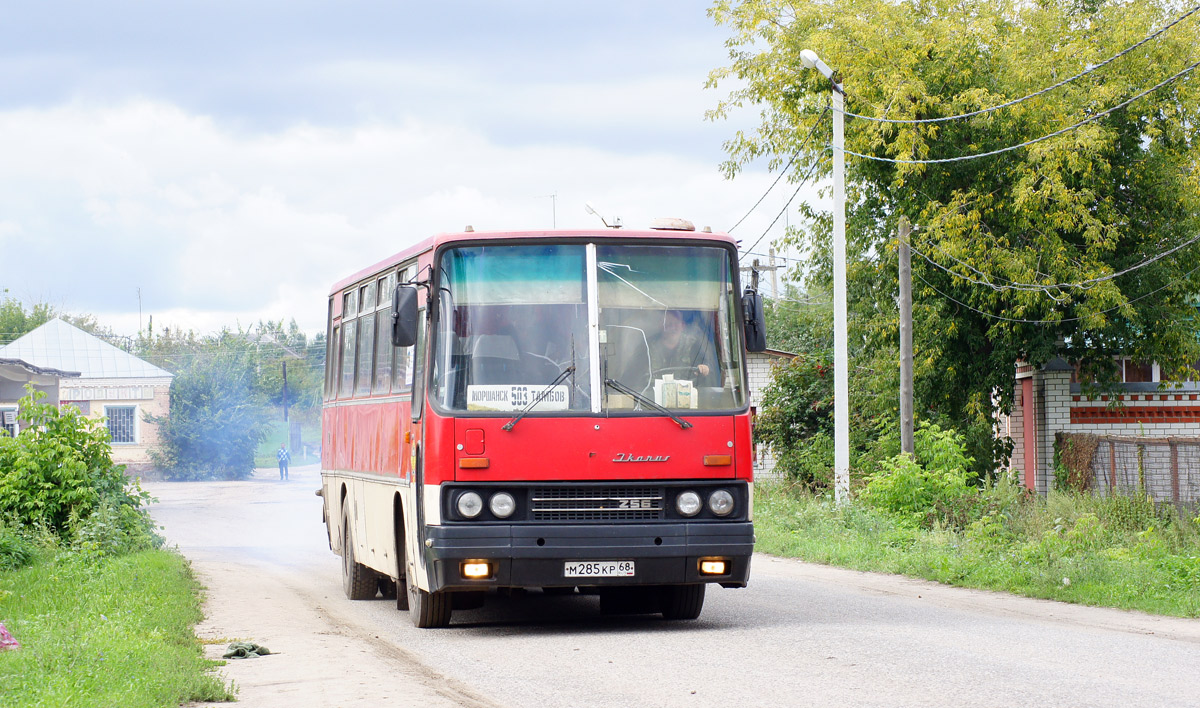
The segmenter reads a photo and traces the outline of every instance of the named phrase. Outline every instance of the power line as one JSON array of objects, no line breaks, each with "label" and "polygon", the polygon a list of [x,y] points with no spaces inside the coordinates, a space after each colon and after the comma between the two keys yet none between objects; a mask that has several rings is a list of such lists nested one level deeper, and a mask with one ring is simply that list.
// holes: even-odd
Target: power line
[{"label": "power line", "polygon": [[1082,120],[1072,125],[1040,137],[1018,144],[982,153],[946,158],[923,160],[910,160],[891,158],[865,154],[843,149],[845,154],[865,159],[896,164],[941,164],[959,162],[993,156],[1033,145],[1064,134],[1104,117],[1157,90],[1177,80],[1200,66],[1200,60],[1167,79],[1144,91],[1116,105]]},{"label": "power line", "polygon": [[[1200,240],[1200,234],[1168,250],[1155,254],[1132,266],[1110,274],[1073,283],[1038,284],[1009,281],[1005,284],[998,284],[978,280],[954,271],[939,263],[909,244],[911,249],[927,262],[953,276],[978,285],[982,285],[997,291],[1007,290],[1028,291],[1042,291],[1050,295],[1050,289],[1063,290],[1073,288],[1087,290],[1102,282],[1108,281],[1150,265],[1191,245]],[[938,249],[948,257],[984,277],[990,276],[950,254]]]},{"label": "power line", "polygon": [[795,152],[781,170],[779,175],[765,192],[738,222],[728,229],[726,233],[732,233],[762,202],[766,197],[786,174],[788,169],[802,152],[820,124],[821,119],[831,108],[827,105],[816,119],[812,128],[799,149]]},{"label": "power line", "polygon": [[[1048,319],[1034,320],[1005,317],[984,311],[962,302],[938,289],[918,273],[914,272],[914,275],[933,291],[944,298],[958,305],[983,316],[998,320],[1016,323],[1029,324],[1055,324],[1069,322],[1082,321],[1085,317],[1077,317],[1052,320]],[[1106,314],[1120,309],[1125,306],[1139,301],[1170,287],[1174,283],[1169,283],[1133,299],[1128,300],[1123,304],[1092,314],[1096,315]],[[1200,265],[1183,275],[1185,278],[1200,270]]]},{"label": "power line", "polygon": [[822,151],[821,156],[814,160],[808,171],[799,183],[793,194],[788,200],[780,211],[764,231],[739,259],[739,263],[743,259],[758,245],[788,208],[807,182],[815,169],[820,163],[825,151]]},{"label": "power line", "polygon": [[922,124],[942,122],[972,117],[1015,105],[1061,87],[1098,70],[1149,42],[1200,10],[1199,4],[1150,35],[1113,56],[1069,78],[1025,96],[994,106],[962,114],[937,118],[915,119],[895,119],[861,115],[846,111],[842,111],[845,116],[871,121],[898,124]]}]

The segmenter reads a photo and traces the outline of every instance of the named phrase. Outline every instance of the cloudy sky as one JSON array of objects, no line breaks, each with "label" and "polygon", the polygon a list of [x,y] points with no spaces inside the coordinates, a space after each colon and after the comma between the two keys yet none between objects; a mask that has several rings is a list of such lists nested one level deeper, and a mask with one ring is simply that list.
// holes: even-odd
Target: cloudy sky
[{"label": "cloudy sky", "polygon": [[[730,182],[719,173],[723,141],[756,121],[754,110],[716,124],[702,118],[725,92],[703,89],[708,70],[727,63],[726,29],[712,26],[703,1],[663,0],[437,2],[212,0],[164,3],[111,0],[107,2],[10,3],[0,30],[0,289],[27,303],[45,301],[75,313],[91,313],[123,335],[131,333],[145,320],[205,332],[267,318],[294,318],[311,333],[322,329],[328,287],[340,278],[436,232],[475,229],[591,227],[600,223],[584,211],[585,200],[629,226],[644,226],[655,216],[681,216],[722,231],[737,222],[775,179],[759,164]],[[748,245],[765,231],[792,191],[781,185],[735,233]]]}]

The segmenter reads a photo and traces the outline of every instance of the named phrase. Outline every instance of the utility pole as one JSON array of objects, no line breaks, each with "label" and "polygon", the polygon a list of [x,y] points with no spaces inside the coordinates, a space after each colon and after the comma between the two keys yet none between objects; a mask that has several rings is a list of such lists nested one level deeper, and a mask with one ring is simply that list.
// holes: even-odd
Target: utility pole
[{"label": "utility pole", "polygon": [[772,287],[772,297],[777,298],[779,297],[778,281],[777,271],[778,267],[776,264],[775,255],[775,250],[773,246],[771,246],[768,251],[769,255],[769,270],[771,271]]},{"label": "utility pole", "polygon": [[288,400],[287,373],[287,361],[282,361],[282,389],[283,411],[283,418],[286,423],[289,419],[288,410],[289,409]]},{"label": "utility pole", "polygon": [[[739,272],[747,272],[751,273],[751,286],[754,290],[758,290],[760,273],[764,271],[771,271],[772,275],[773,284],[777,286],[777,278],[775,271],[785,266],[774,265],[773,248],[769,255],[772,265],[766,266],[762,266],[760,259],[755,259],[750,266],[743,266],[739,268]],[[771,297],[777,297],[777,292],[773,292]]]},{"label": "utility pole", "polygon": [[899,223],[899,297],[900,331],[900,404],[901,446],[902,452],[915,454],[914,439],[913,379],[912,315],[911,266],[911,254],[909,241],[911,232],[911,227],[907,219],[902,216]]}]

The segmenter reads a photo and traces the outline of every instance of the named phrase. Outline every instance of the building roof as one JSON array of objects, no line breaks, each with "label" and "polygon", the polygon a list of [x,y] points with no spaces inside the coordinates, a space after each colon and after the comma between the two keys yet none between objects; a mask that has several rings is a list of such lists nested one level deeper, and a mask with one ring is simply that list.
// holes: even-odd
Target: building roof
[{"label": "building roof", "polygon": [[170,373],[103,341],[97,337],[56,318],[11,343],[0,348],[0,358],[20,359],[38,367],[80,372],[81,378],[149,378],[172,377]]},{"label": "building roof", "polygon": [[80,372],[68,371],[64,371],[48,367],[39,367],[19,359],[0,357],[0,367],[4,366],[25,370],[28,374],[45,376],[57,378],[80,377]]}]

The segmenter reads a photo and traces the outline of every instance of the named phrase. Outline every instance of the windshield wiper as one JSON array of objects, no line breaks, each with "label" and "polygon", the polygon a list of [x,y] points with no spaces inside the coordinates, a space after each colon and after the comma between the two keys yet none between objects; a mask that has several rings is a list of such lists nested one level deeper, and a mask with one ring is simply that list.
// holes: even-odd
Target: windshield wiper
[{"label": "windshield wiper", "polygon": [[693,427],[691,423],[675,415],[669,410],[656,402],[652,399],[640,393],[616,380],[609,378],[605,378],[605,385],[632,397],[639,402],[651,408],[668,416],[678,424],[680,425],[681,429],[687,429]]},{"label": "windshield wiper", "polygon": [[515,417],[501,428],[506,431],[511,431],[514,427],[526,414],[530,412],[537,403],[552,389],[558,385],[570,375],[575,372],[575,367],[573,364],[561,372],[555,379],[540,392],[532,398],[529,404]]}]

